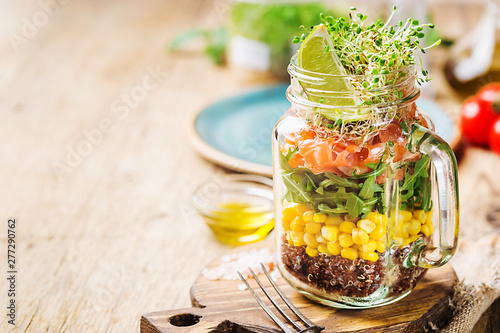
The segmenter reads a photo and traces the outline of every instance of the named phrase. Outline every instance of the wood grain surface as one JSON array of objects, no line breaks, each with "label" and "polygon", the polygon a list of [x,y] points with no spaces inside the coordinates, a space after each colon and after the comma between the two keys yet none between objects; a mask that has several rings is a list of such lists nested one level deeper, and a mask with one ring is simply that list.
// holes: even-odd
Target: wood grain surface
[{"label": "wood grain surface", "polygon": [[[172,54],[166,53],[166,45],[173,37],[191,27],[214,27],[223,25],[229,0],[150,0],[146,2],[130,0],[62,0],[58,2],[33,0],[17,1],[0,0],[0,185],[0,263],[4,270],[6,261],[7,218],[17,218],[17,318],[15,326],[9,325],[2,311],[0,332],[138,332],[141,314],[166,309],[190,307],[189,290],[203,266],[230,249],[217,241],[190,205],[190,194],[201,181],[222,182],[226,172],[201,158],[191,149],[182,132],[187,116],[210,103],[258,84],[273,83],[273,79],[252,76],[232,69],[215,67],[196,45],[189,51]],[[460,171],[463,222],[484,220],[492,199],[491,190],[500,191],[498,168],[500,158],[482,149],[467,148]],[[462,97],[451,90],[437,70],[430,72],[435,77],[432,90],[444,108],[456,114]],[[7,281],[3,275],[0,279],[0,306],[7,306]],[[463,33],[467,28],[453,29],[449,20],[443,19],[441,26],[455,34]],[[447,57],[444,52],[433,57],[438,62]],[[499,231],[493,227],[478,232]],[[445,13],[457,14],[446,7]]]},{"label": "wood grain surface", "polygon": [[[450,265],[429,271],[411,294],[399,301],[383,307],[361,310],[341,310],[319,305],[303,297],[281,278],[277,279],[276,283],[298,309],[309,319],[318,325],[325,327],[325,332],[357,332],[361,333],[390,332],[417,333],[430,329],[431,324],[441,328],[451,317],[450,303],[457,277]],[[208,280],[201,274],[192,286],[191,293],[192,303],[196,308],[160,312],[145,314],[141,320],[141,333],[161,333],[176,332],[189,329],[189,332],[224,332],[221,326],[234,325],[234,329],[228,332],[237,332],[237,327],[243,327],[252,332],[260,332],[259,328],[277,329],[275,325],[259,306],[248,290],[239,290],[240,280]],[[248,279],[250,284],[269,307],[274,308],[259,289],[255,281]],[[259,278],[270,292],[273,288],[263,273]],[[219,259],[208,265],[207,269],[214,269],[222,263]],[[279,296],[272,292],[275,299],[279,300]],[[285,309],[287,308],[280,300],[279,304]]]}]

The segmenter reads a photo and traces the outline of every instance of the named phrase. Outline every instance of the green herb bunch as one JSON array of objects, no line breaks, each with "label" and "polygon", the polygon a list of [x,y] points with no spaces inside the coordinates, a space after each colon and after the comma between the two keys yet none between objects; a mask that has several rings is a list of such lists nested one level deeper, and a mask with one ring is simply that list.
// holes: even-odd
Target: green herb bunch
[{"label": "green herb bunch", "polygon": [[287,74],[284,65],[288,62],[291,52],[290,38],[296,34],[301,24],[308,26],[314,24],[319,14],[326,9],[322,4],[313,2],[314,3],[262,2],[242,2],[236,1],[231,11],[231,29],[234,33],[248,38],[266,43],[270,47],[272,56],[271,58],[273,70],[277,72],[283,71],[283,74]]},{"label": "green herb bunch", "polygon": [[[441,39],[429,46],[423,48],[420,44],[420,40],[425,37],[424,28],[434,28],[433,23],[422,24],[417,20],[410,18],[405,22],[400,21],[397,25],[389,25],[396,10],[395,5],[391,14],[385,23],[380,19],[370,25],[366,23],[367,15],[357,12],[355,7],[351,7],[351,12],[348,19],[343,17],[337,18],[320,14],[320,18],[324,23],[332,39],[334,49],[346,71],[350,75],[368,75],[387,74],[415,64],[415,51],[419,50],[424,53],[427,49],[440,44]],[[419,84],[430,80],[426,69],[422,69],[421,76],[416,77]],[[307,37],[304,33],[301,37],[295,37],[292,43],[300,43]],[[373,83],[380,87],[382,83],[391,84],[395,82],[381,82],[380,78],[375,78]],[[365,83],[364,89],[370,87]],[[326,52],[332,51],[327,47]]]}]

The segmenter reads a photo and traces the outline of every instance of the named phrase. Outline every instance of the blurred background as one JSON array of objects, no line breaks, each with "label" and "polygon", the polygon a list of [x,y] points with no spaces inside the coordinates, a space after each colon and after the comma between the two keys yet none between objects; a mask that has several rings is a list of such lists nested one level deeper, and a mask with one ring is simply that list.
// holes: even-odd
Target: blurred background
[{"label": "blurred background", "polygon": [[[442,43],[421,57],[433,80],[421,87],[424,104],[439,116],[438,126],[461,160],[462,217],[486,221],[467,233],[471,237],[497,234],[500,185],[496,179],[500,157],[489,148],[500,150],[500,143],[491,144],[486,137],[476,141],[470,129],[464,130],[463,102],[489,83],[500,81],[500,2],[492,0],[376,1],[306,1],[206,0],[160,1],[36,0],[16,1],[0,0],[0,154],[0,183],[3,187],[0,205],[3,218],[18,218],[18,325],[14,328],[0,321],[0,332],[111,332],[138,331],[141,313],[189,306],[189,288],[205,265],[233,248],[217,240],[193,206],[192,197],[197,186],[207,182],[216,188],[225,183],[227,174],[232,171],[269,175],[271,127],[288,106],[284,91],[289,80],[286,67],[297,46],[290,41],[318,23],[321,12],[344,17],[353,4],[371,20],[387,18],[394,3],[398,6],[396,21],[411,17],[436,24],[425,39],[429,45],[441,38]],[[472,125],[472,132],[488,132],[494,118],[488,118],[486,124]],[[245,111],[245,117],[230,117],[232,108]],[[1,278],[0,290],[7,290],[6,280]],[[0,230],[5,241],[6,228]],[[266,116],[255,116],[259,110]],[[6,253],[0,257],[6,263]]]},{"label": "blurred background", "polygon": [[199,25],[178,34],[168,45],[171,52],[199,49],[217,65],[235,67],[241,73],[243,80],[266,74],[284,81],[288,80],[286,67],[292,54],[297,51],[298,46],[290,42],[292,38],[310,31],[310,26],[318,23],[318,14],[324,12],[336,17],[343,16],[347,8],[354,4],[358,11],[365,13],[374,21],[378,19],[387,20],[393,4],[399,9],[392,22],[404,21],[410,17],[415,18],[423,22],[434,22],[437,28],[429,32],[425,41],[428,46],[441,38],[442,44],[435,56],[423,56],[425,64],[430,61],[441,62],[446,65],[446,77],[455,88],[472,88],[470,82],[476,80],[476,85],[497,79],[499,68],[498,59],[498,50],[496,46],[498,23],[498,3],[494,1],[422,1],[418,2],[400,1],[250,1],[225,1],[214,5],[223,21],[220,26],[207,28]]}]

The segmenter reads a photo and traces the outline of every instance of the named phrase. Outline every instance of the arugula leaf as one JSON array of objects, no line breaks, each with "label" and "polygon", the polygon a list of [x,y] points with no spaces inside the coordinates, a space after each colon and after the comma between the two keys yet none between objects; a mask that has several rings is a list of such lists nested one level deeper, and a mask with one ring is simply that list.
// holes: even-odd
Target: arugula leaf
[{"label": "arugula leaf", "polygon": [[280,152],[279,154],[279,158],[280,168],[282,169],[282,173],[285,172],[293,172],[294,170],[294,168],[289,164],[287,156],[283,155],[284,154]]},{"label": "arugula leaf", "polygon": [[387,165],[387,163],[380,163],[380,164],[377,168],[370,172],[365,174],[359,175],[357,175],[349,177],[349,179],[360,179],[367,178],[373,176],[377,177],[384,173],[386,169]]},{"label": "arugula leaf", "polygon": [[373,186],[374,188],[374,192],[377,193],[384,192],[384,189],[379,185],[375,183]]},{"label": "arugula leaf", "polygon": [[[289,150],[286,155],[280,152],[280,164],[282,171],[283,180],[286,190],[283,198],[291,202],[298,202],[312,205],[315,211],[330,214],[342,214],[349,213],[350,216],[355,217],[366,214],[375,209],[382,213],[386,210],[383,202],[384,196],[384,187],[376,183],[377,173],[384,172],[387,167],[388,163],[378,163],[374,173],[364,179],[359,179],[345,178],[332,173],[315,174],[310,170],[304,167],[292,168],[287,159],[293,157],[297,150]],[[408,196],[410,200],[414,200],[412,191]],[[427,175],[427,171],[419,171],[423,176]],[[413,176],[408,173],[407,180]],[[414,183],[420,184],[421,182],[417,179]]]},{"label": "arugula leaf", "polygon": [[304,189],[308,192],[312,190],[313,188],[312,184],[311,184],[312,182],[308,180],[306,183],[307,183],[306,189]]},{"label": "arugula leaf", "polygon": [[325,172],[325,176],[334,184],[335,184],[339,186],[357,189],[359,189],[359,185],[357,184],[353,181],[346,178],[341,177],[335,174],[329,172]]},{"label": "arugula leaf", "polygon": [[428,210],[429,212],[432,208],[431,193],[431,188],[430,184],[429,184],[422,186],[422,200],[420,204],[420,208],[427,212]]},{"label": "arugula leaf", "polygon": [[431,185],[428,179],[429,175],[428,171],[430,162],[430,158],[426,155],[422,155],[421,159],[415,163],[414,167],[413,174],[410,174],[408,165],[405,166],[405,179],[400,189],[401,194],[400,199],[402,203],[401,209],[405,209],[409,206],[419,207],[425,211],[429,211],[432,207],[431,194]]},{"label": "arugula leaf", "polygon": [[377,198],[371,198],[373,199],[369,199],[362,202],[364,202],[364,205],[373,205],[379,201],[379,199]]},{"label": "arugula leaf", "polygon": [[333,183],[330,179],[326,179],[322,181],[319,184],[320,187],[327,187],[333,185]]},{"label": "arugula leaf", "polygon": [[364,204],[363,200],[362,200],[357,196],[353,193],[351,193],[348,199],[346,204],[349,216],[353,218],[356,217],[362,213]]},{"label": "arugula leaf", "polygon": [[376,177],[374,176],[370,176],[372,177],[367,178],[365,182],[363,184],[361,190],[358,194],[360,198],[364,199],[368,199],[372,198],[375,192],[375,183]]},{"label": "arugula leaf", "polygon": [[[314,184],[314,182],[311,177],[312,176],[308,175],[307,171],[305,174],[305,175],[308,179],[310,182],[311,186],[315,188],[315,189],[319,188]],[[308,184],[309,186],[309,183]],[[309,190],[310,192],[310,189]]]},{"label": "arugula leaf", "polygon": [[414,196],[414,185],[415,179],[414,181],[413,175],[410,174],[408,166],[405,166],[405,183],[400,189],[400,200],[403,201],[407,201]]},{"label": "arugula leaf", "polygon": [[428,177],[427,169],[429,164],[430,158],[426,155],[422,155],[421,159],[419,160],[415,163],[415,167],[413,173],[414,174],[410,176],[408,172],[409,177],[407,179],[407,175],[405,171],[405,181],[402,187],[401,186],[401,190],[406,190],[413,186],[413,184],[419,176],[424,177],[424,178]]},{"label": "arugula leaf", "polygon": [[334,214],[338,214],[347,213],[347,209],[343,208],[331,208],[329,205],[322,203],[318,205],[319,211],[323,213]]},{"label": "arugula leaf", "polygon": [[295,192],[290,191],[288,191],[283,195],[282,200],[287,200],[289,202],[300,202],[299,198],[298,197]]},{"label": "arugula leaf", "polygon": [[[333,201],[336,207],[340,207],[343,208],[345,207],[344,200],[341,199],[339,193],[335,193],[333,196]],[[346,199],[345,201],[347,201]]]},{"label": "arugula leaf", "polygon": [[285,156],[288,162],[294,155],[296,155],[298,153],[299,149],[297,146],[296,148],[292,150],[293,149],[289,149],[286,156]]},{"label": "arugula leaf", "polygon": [[293,178],[293,174],[284,174],[282,175],[283,181],[288,190],[294,192],[300,202],[310,203],[311,201],[306,191],[300,183],[296,182]]},{"label": "arugula leaf", "polygon": [[374,169],[374,170],[378,168],[379,163],[368,163],[364,165],[368,167],[370,167],[368,168]]},{"label": "arugula leaf", "polygon": [[401,121],[400,124],[401,130],[402,128],[402,132],[405,136],[409,137],[408,136],[411,134],[406,123],[403,121]]}]

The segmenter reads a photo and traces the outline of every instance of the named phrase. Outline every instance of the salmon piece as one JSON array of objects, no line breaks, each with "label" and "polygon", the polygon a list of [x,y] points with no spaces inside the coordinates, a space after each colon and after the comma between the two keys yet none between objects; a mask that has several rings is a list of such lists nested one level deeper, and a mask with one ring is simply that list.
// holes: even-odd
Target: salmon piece
[{"label": "salmon piece", "polygon": [[374,170],[373,169],[368,167],[364,165],[359,165],[355,168],[356,170],[356,174],[359,175],[365,174],[370,172]]},{"label": "salmon piece", "polygon": [[356,154],[352,153],[347,152],[349,151],[344,150],[344,151],[338,153],[337,159],[335,161],[335,166],[340,167],[349,167],[351,168],[358,164],[357,163]]},{"label": "salmon piece", "polygon": [[357,153],[361,151],[362,149],[362,147],[358,145],[350,144],[345,147],[345,150],[351,153]]},{"label": "salmon piece", "polygon": [[311,139],[315,139],[316,137],[316,132],[313,131],[309,129],[300,129],[302,130],[286,135],[285,136],[285,142],[293,146],[297,146],[298,143],[305,140]]},{"label": "salmon piece", "polygon": [[394,162],[397,162],[402,160],[408,151],[405,145],[400,143],[396,143],[392,148],[393,153],[394,151]]},{"label": "salmon piece", "polygon": [[401,142],[405,142],[406,138],[403,133],[399,123],[391,123],[388,127],[381,131],[380,131],[379,135],[381,142],[384,142],[391,141],[395,143]]},{"label": "salmon piece", "polygon": [[370,146],[366,149],[368,149],[368,155],[366,159],[364,159],[363,164],[374,163],[378,163],[382,157],[383,154],[385,149],[385,143],[379,143]]},{"label": "salmon piece", "polygon": [[310,169],[313,173],[318,174],[319,174],[327,172],[333,173],[339,176],[345,176],[345,174],[336,167],[332,166],[324,166],[322,167],[311,167]]},{"label": "salmon piece", "polygon": [[289,161],[289,163],[292,168],[296,168],[300,166],[304,166],[304,157],[297,153],[291,157]]},{"label": "salmon piece", "polygon": [[403,172],[405,171],[404,168],[400,168],[394,177],[394,180],[403,180],[404,178],[405,173]]},{"label": "salmon piece", "polygon": [[[384,130],[380,131],[379,135],[363,145],[359,145],[346,141],[336,141],[331,138],[322,138],[314,131],[306,127],[292,134],[286,135],[285,139],[286,143],[283,148],[299,148],[298,152],[290,160],[290,165],[295,168],[301,166],[306,167],[316,174],[326,172],[331,172],[340,175],[345,175],[352,176],[354,169],[356,169],[356,174],[363,174],[373,170],[365,165],[369,163],[378,163],[383,156],[386,148],[387,141],[391,141],[394,143],[390,149],[394,155],[394,161],[419,159],[419,154],[412,155],[406,147],[407,141],[399,123],[395,122],[388,125]],[[383,182],[385,176],[381,175],[377,181]],[[395,177],[400,177],[405,176],[398,173]]]},{"label": "salmon piece", "polygon": [[[378,184],[382,184],[386,181],[387,175],[387,171],[386,171],[380,175],[380,176],[376,178],[376,183]],[[396,174],[393,179],[396,180],[403,180],[404,178],[404,168],[400,168]]]},{"label": "salmon piece", "polygon": [[334,166],[333,163],[335,161],[337,153],[332,150],[332,146],[328,140],[318,140],[308,139],[298,143],[299,150],[299,154],[303,156],[305,162],[304,166],[308,168],[319,167]]},{"label": "salmon piece", "polygon": [[381,175],[376,178],[376,183],[379,184],[383,184],[385,182],[387,174],[386,170],[385,172],[381,174]]}]

